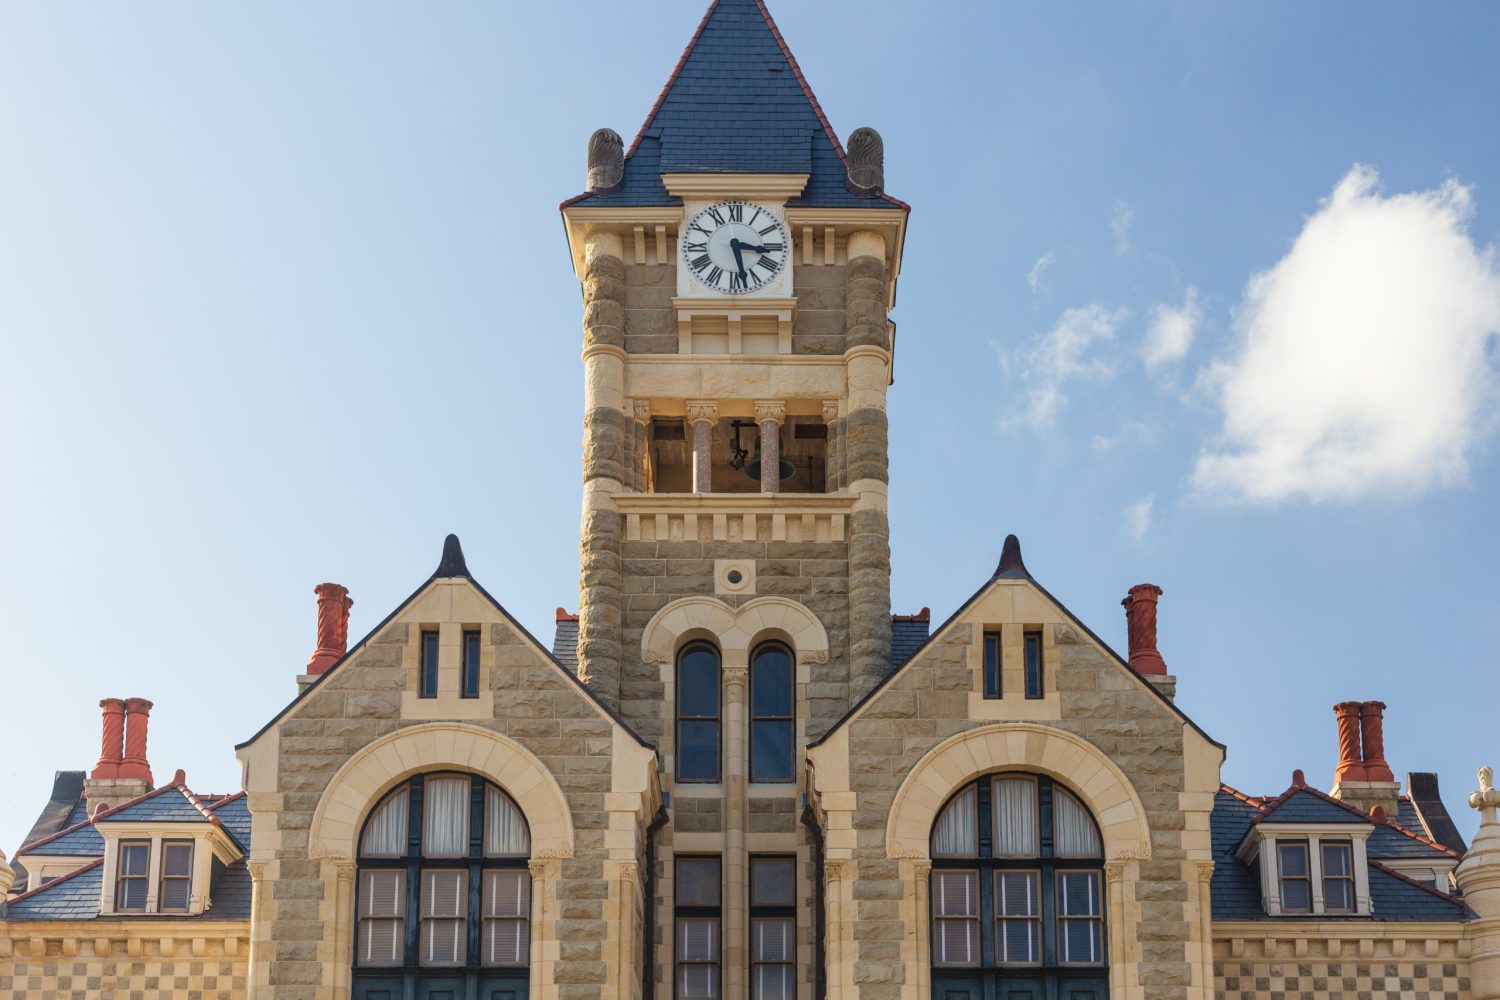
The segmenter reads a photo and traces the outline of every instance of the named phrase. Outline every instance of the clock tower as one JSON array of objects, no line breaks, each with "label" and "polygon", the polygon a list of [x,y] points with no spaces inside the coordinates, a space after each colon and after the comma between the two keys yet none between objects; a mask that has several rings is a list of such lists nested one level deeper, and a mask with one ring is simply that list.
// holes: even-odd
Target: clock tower
[{"label": "clock tower", "polygon": [[[886,401],[896,329],[890,319],[909,208],[885,193],[881,136],[863,127],[841,142],[760,0],[717,0],[709,9],[629,147],[609,128],[589,140],[587,191],[561,205],[574,269],[582,285],[585,397],[577,671],[591,689],[660,752],[668,806],[659,840],[669,881],[673,852],[713,858],[722,869],[726,996],[744,996],[733,981],[752,963],[735,959],[756,887],[750,861],[767,853],[810,862],[812,852],[802,820],[805,750],[892,670]],[[662,893],[657,927],[673,927],[673,893]],[[800,890],[796,909],[807,910],[811,894]],[[798,926],[812,926],[812,912],[799,913]]]}]

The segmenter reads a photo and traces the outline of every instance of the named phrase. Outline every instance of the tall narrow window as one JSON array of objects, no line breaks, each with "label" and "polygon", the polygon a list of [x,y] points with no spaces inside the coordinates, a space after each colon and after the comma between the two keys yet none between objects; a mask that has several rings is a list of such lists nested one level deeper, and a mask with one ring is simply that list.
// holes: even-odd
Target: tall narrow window
[{"label": "tall narrow window", "polygon": [[462,698],[477,698],[479,693],[480,651],[480,632],[476,630],[468,630],[463,633],[461,692]]},{"label": "tall narrow window", "polygon": [[793,659],[790,650],[778,643],[768,643],[757,648],[751,661],[750,781],[755,782],[790,782],[794,780],[794,703],[795,693]]},{"label": "tall narrow window", "polygon": [[970,786],[951,800],[939,818],[933,840],[932,852],[934,857],[957,858],[969,858],[977,856],[978,838],[976,815],[978,788]]},{"label": "tall narrow window", "polygon": [[1033,858],[1038,852],[1037,788],[1033,778],[1022,776],[1009,776],[995,778],[993,791],[994,813],[993,853],[997,857]]},{"label": "tall narrow window", "polygon": [[1064,964],[1096,964],[1102,961],[1103,950],[1102,933],[1103,924],[1100,897],[1100,879],[1098,871],[1062,871],[1057,874],[1057,907],[1059,950],[1059,961]]},{"label": "tall narrow window", "polygon": [[750,859],[750,951],[751,969],[750,1000],[793,1000],[795,992],[796,935],[795,931],[796,875],[795,859],[790,857],[758,857]]},{"label": "tall narrow window", "polygon": [[1320,843],[1324,908],[1329,912],[1349,912],[1355,908],[1354,885],[1351,858],[1353,845],[1344,841],[1324,841]]},{"label": "tall narrow window", "polygon": [[720,711],[720,660],[718,650],[706,644],[694,644],[685,648],[679,656],[677,676],[677,740],[676,779],[683,782],[716,782],[720,780],[721,742]]},{"label": "tall narrow window", "polygon": [[146,907],[150,853],[151,846],[149,841],[121,841],[118,851],[115,899],[115,909],[122,911],[144,911]]},{"label": "tall narrow window", "polygon": [[1023,636],[1024,654],[1025,698],[1036,699],[1044,698],[1042,639],[1040,632],[1028,631]]},{"label": "tall narrow window", "polygon": [[439,634],[435,629],[421,632],[419,658],[419,698],[436,698],[438,689]]},{"label": "tall narrow window", "polygon": [[675,997],[679,1000],[718,1000],[721,994],[721,870],[719,857],[684,857],[675,859]]},{"label": "tall narrow window", "polygon": [[158,909],[164,911],[185,911],[189,909],[192,877],[193,841],[163,841],[162,848]]},{"label": "tall narrow window", "polygon": [[1041,906],[1039,885],[1040,875],[1035,871],[1000,870],[996,872],[995,897],[995,910],[998,923],[997,932],[997,961],[1003,965],[1029,965],[1041,962]]},{"label": "tall narrow window", "polygon": [[1277,849],[1279,868],[1281,907],[1284,912],[1311,912],[1310,874],[1308,860],[1308,844],[1304,841],[1278,842]]},{"label": "tall narrow window", "polygon": [[1001,656],[1001,631],[986,631],[983,636],[983,697],[987,699],[997,699],[1002,697]]},{"label": "tall narrow window", "polygon": [[358,917],[353,968],[354,997],[436,996],[456,980],[469,982],[479,996],[525,995],[529,978],[531,878],[527,865],[532,843],[525,818],[510,796],[477,775],[444,773],[412,776],[390,791],[371,811],[361,832],[355,911]]}]

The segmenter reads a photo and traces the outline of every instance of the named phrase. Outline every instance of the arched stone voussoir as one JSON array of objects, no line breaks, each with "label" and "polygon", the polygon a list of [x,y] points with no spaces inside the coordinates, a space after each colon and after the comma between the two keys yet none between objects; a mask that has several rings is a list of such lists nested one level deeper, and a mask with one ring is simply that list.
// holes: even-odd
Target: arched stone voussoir
[{"label": "arched stone voussoir", "polygon": [[530,826],[533,858],[571,858],[574,854],[574,830],[568,802],[555,778],[535,755],[503,734],[478,726],[452,722],[435,722],[405,727],[368,744],[343,764],[325,789],[314,812],[309,838],[309,854],[313,857],[352,859],[356,856],[358,834],[365,818],[381,796],[395,784],[421,771],[455,769],[477,773],[498,785],[514,798]]},{"label": "arched stone voussoir", "polygon": [[1129,779],[1102,751],[1079,736],[1057,728],[1029,723],[996,723],[958,733],[929,750],[909,772],[896,793],[887,822],[885,851],[890,858],[930,859],[930,833],[942,805],[960,787],[986,773],[1010,769],[1044,773],[1062,782],[1080,796],[1099,824],[1106,858],[1150,858],[1151,838],[1147,814]]},{"label": "arched stone voussoir", "polygon": [[648,623],[642,634],[642,657],[645,662],[670,663],[685,639],[714,636],[725,655],[748,652],[751,646],[766,638],[777,638],[791,643],[800,663],[825,663],[830,655],[826,629],[820,619],[802,604],[786,598],[772,596],[757,598],[736,609],[715,598],[694,596],[673,601],[657,612]]}]

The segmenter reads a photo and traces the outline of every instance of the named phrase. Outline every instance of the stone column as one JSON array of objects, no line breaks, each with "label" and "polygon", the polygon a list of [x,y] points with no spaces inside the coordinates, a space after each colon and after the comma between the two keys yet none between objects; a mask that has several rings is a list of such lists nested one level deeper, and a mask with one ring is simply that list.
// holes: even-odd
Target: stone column
[{"label": "stone column", "polygon": [[724,787],[725,829],[725,876],[724,947],[726,999],[743,1000],[748,996],[746,943],[748,939],[746,893],[748,882],[748,864],[745,835],[748,822],[747,781],[748,746],[747,735],[747,690],[748,668],[744,663],[725,666],[724,757],[726,768]]},{"label": "stone column", "polygon": [[529,997],[536,999],[550,994],[555,995],[554,974],[554,960],[547,956],[560,953],[556,942],[556,926],[558,915],[555,907],[549,905],[549,893],[559,862],[551,859],[534,859],[527,864],[531,877],[530,974]]},{"label": "stone column", "polygon": [[339,858],[332,861],[336,875],[335,910],[332,925],[335,930],[333,945],[334,955],[334,981],[335,995],[340,997],[349,995],[355,931],[354,897],[355,862],[349,859]]},{"label": "stone column", "polygon": [[246,1000],[259,1000],[270,997],[269,974],[274,947],[269,940],[268,932],[271,921],[267,920],[264,911],[266,900],[264,892],[265,876],[268,862],[263,860],[247,860],[246,865],[252,879],[251,912],[247,961]]},{"label": "stone column", "polygon": [[837,492],[842,486],[842,456],[839,435],[842,428],[842,422],[839,418],[839,400],[825,400],[822,404],[823,419],[827,430],[825,449],[825,492]]},{"label": "stone column", "polygon": [[931,943],[930,939],[931,927],[929,899],[930,880],[932,865],[929,860],[913,861],[911,889],[915,936],[914,947],[915,955],[907,967],[914,970],[917,1000],[931,1000]]},{"label": "stone column", "polygon": [[760,476],[762,493],[776,494],[780,492],[780,430],[785,420],[786,410],[784,401],[758,400],[754,404],[756,419],[760,433]]},{"label": "stone column", "polygon": [[1479,790],[1469,796],[1469,804],[1481,813],[1480,827],[1455,872],[1456,881],[1465,901],[1480,917],[1464,925],[1464,934],[1471,947],[1469,967],[1472,1000],[1493,1000],[1500,997],[1500,821],[1496,818],[1500,805],[1500,790],[1493,787],[1493,770],[1487,766],[1478,769]]},{"label": "stone column", "polygon": [[1126,995],[1126,966],[1128,958],[1125,945],[1125,877],[1127,862],[1115,860],[1105,863],[1106,891],[1106,913],[1109,954],[1109,986],[1110,994],[1117,997]]},{"label": "stone column", "polygon": [[631,407],[634,420],[634,445],[631,488],[637,492],[644,493],[653,492],[651,476],[649,430],[650,416],[650,405],[648,401],[634,400]]},{"label": "stone column", "polygon": [[700,494],[712,493],[711,443],[712,430],[717,417],[717,405],[714,401],[702,400],[688,400],[687,405],[688,418],[692,429],[693,451],[693,492]]},{"label": "stone column", "polygon": [[632,430],[624,393],[624,285],[623,240],[617,233],[596,232],[587,237],[583,285],[585,307],[584,328],[585,410],[583,462],[584,499],[580,541],[581,570],[579,611],[578,674],[611,709],[618,706],[621,664],[620,628],[622,619],[621,551],[623,539],[623,520],[613,501],[626,480],[625,441]]},{"label": "stone column", "polygon": [[825,948],[827,1000],[845,1000],[845,983],[848,978],[846,964],[851,964],[855,956],[844,955],[842,890],[846,866],[853,866],[850,860],[826,859],[824,863],[825,905]]},{"label": "stone column", "polygon": [[1360,746],[1360,722],[1359,717],[1360,703],[1346,700],[1332,707],[1336,715],[1339,758],[1334,777],[1334,785],[1345,782],[1366,780],[1365,769],[1363,765]]},{"label": "stone column", "polygon": [[845,358],[848,398],[840,440],[844,467],[841,485],[857,495],[848,529],[850,588],[850,698],[855,701],[870,691],[889,671],[890,645],[890,559],[887,497],[888,479],[888,429],[885,398],[890,376],[890,351],[886,317],[885,240],[879,233],[863,231],[849,235],[846,289],[846,345]]}]

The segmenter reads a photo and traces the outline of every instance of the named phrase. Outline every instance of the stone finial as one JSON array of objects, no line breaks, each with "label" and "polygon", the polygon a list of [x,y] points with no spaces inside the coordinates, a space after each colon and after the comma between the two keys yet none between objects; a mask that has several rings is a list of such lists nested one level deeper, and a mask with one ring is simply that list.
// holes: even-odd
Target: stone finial
[{"label": "stone finial", "polygon": [[1487,765],[1479,768],[1477,774],[1479,785],[1479,790],[1470,794],[1468,801],[1471,807],[1481,812],[1481,825],[1493,825],[1497,823],[1497,809],[1500,809],[1500,791],[1493,786],[1493,769]]},{"label": "stone finial", "polygon": [[344,656],[347,650],[349,611],[353,604],[346,587],[333,583],[324,583],[315,587],[317,602],[317,646],[307,665],[306,674],[316,676],[325,672]]},{"label": "stone finial", "polygon": [[1000,559],[994,574],[994,578],[1005,577],[1030,577],[1023,561],[1020,543],[1017,535],[1011,534],[1005,538]]},{"label": "stone finial", "polygon": [[461,544],[456,534],[448,534],[445,539],[440,563],[433,575],[433,579],[459,577],[470,578]]},{"label": "stone finial", "polygon": [[602,127],[591,135],[588,146],[587,190],[591,193],[606,194],[615,192],[623,182],[624,160],[624,149],[622,137],[612,129]]},{"label": "stone finial", "polygon": [[1129,654],[1129,665],[1137,674],[1164,676],[1168,673],[1166,665],[1157,647],[1157,604],[1163,589],[1153,584],[1139,584],[1132,587],[1121,603],[1126,610]]},{"label": "stone finial", "polygon": [[871,128],[861,127],[852,132],[846,145],[847,173],[846,185],[853,194],[868,197],[878,195],[883,191],[884,175],[884,158],[883,141],[878,132]]}]

